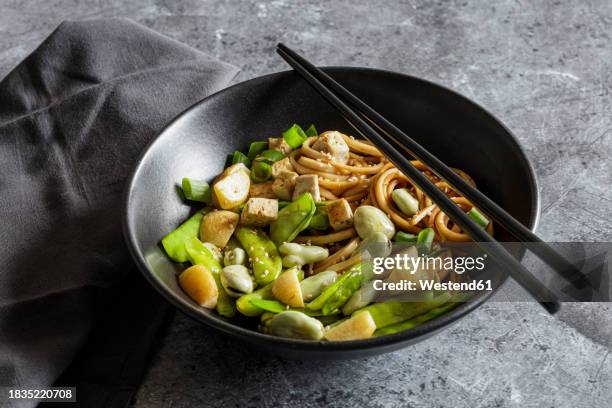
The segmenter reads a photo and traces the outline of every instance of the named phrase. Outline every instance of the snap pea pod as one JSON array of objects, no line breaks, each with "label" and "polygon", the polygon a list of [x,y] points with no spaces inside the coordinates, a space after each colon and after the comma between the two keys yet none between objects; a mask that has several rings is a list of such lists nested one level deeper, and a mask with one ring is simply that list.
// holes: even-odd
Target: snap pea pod
[{"label": "snap pea pod", "polygon": [[317,209],[315,213],[311,219],[308,228],[323,231],[329,229],[330,225],[329,218],[327,214],[319,209]]},{"label": "snap pea pod", "polygon": [[434,319],[442,315],[457,306],[457,305],[460,300],[449,302],[434,308],[420,315],[402,322],[393,324],[376,330],[373,336],[379,336],[397,333],[416,327],[426,322]]},{"label": "snap pea pod", "polygon": [[275,280],[281,272],[282,268],[282,261],[274,244],[263,231],[253,229],[246,227],[241,227],[236,231],[235,235],[242,246],[248,254],[252,263],[255,282],[259,285],[265,285]]},{"label": "snap pea pod", "polygon": [[302,231],[307,228],[316,210],[316,205],[310,193],[306,192],[298,198],[282,209],[278,213],[277,220],[270,225],[270,236],[273,242],[278,246],[286,242],[290,242]]},{"label": "snap pea pod", "polygon": [[325,303],[322,308],[323,315],[328,315],[342,307],[361,286],[363,280],[363,276],[361,268],[354,269],[347,273],[347,277]]},{"label": "snap pea pod", "polygon": [[273,298],[272,287],[272,283],[260,288],[249,294],[244,295],[238,298],[236,302],[236,306],[239,312],[244,315],[252,317],[257,316],[264,312],[264,309],[257,306],[252,303],[252,299],[262,299],[269,300]]},{"label": "snap pea pod", "polygon": [[276,300],[270,300],[257,298],[249,299],[249,303],[254,306],[267,312],[276,313],[280,313],[287,310],[290,310],[290,307]]},{"label": "snap pea pod", "polygon": [[197,237],[199,233],[201,221],[204,215],[204,211],[198,211],[184,222],[178,227],[167,235],[161,240],[162,245],[168,256],[175,262],[187,262],[188,260],[187,254],[185,248],[185,243],[194,237]]},{"label": "snap pea pod", "polygon": [[324,326],[326,326],[334,324],[339,321],[342,317],[340,313],[335,313],[337,314],[333,314],[325,316],[321,316],[311,315],[321,322]]},{"label": "snap pea pod", "polygon": [[[264,299],[258,298],[252,298],[248,300],[250,304],[266,312],[273,313],[280,313],[289,310],[294,310],[299,311],[309,316],[316,317],[322,317],[322,312],[317,310],[312,310],[307,308],[301,309],[297,308],[292,308],[279,301],[275,300]],[[339,315],[339,312],[328,314],[331,316]]]},{"label": "snap pea pod", "polygon": [[[321,209],[330,203],[332,201],[315,201],[315,205],[317,209],[317,210]],[[279,210],[291,204],[291,201],[278,200],[278,206]]]},{"label": "snap pea pod", "polygon": [[236,311],[235,302],[226,292],[223,287],[221,282],[220,275],[222,268],[218,261],[214,257],[210,251],[200,240],[193,236],[184,246],[189,260],[194,265],[202,265],[210,271],[217,285],[218,291],[219,292],[216,309],[219,314],[226,317],[233,317]]},{"label": "snap pea pod", "polygon": [[357,271],[361,272],[361,264],[355,265],[338,278],[334,283],[329,286],[317,297],[309,303],[307,305],[308,308],[312,310],[322,310],[325,305],[331,300],[335,303],[337,302],[335,295],[336,291],[343,287],[345,283],[349,278],[354,279],[352,273],[352,272]]},{"label": "snap pea pod", "polygon": [[407,320],[424,313],[449,301],[451,297],[449,293],[446,292],[432,299],[421,302],[411,302],[389,301],[372,304],[363,308],[359,309],[351,314],[354,315],[362,311],[369,311],[378,329]]}]

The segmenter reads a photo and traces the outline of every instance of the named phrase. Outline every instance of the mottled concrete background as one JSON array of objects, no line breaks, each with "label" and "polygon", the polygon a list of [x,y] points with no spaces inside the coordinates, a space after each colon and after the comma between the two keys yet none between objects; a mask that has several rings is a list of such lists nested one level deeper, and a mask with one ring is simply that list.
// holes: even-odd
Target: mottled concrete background
[{"label": "mottled concrete background", "polygon": [[[125,16],[243,68],[236,81],[287,68],[272,49],[279,40],[292,45],[320,64],[370,66],[405,72],[444,84],[479,102],[501,118],[521,140],[537,170],[543,197],[540,233],[545,239],[611,241],[612,177],[612,2],[606,1],[380,1],[255,1],[87,0],[0,0],[0,77],[6,73],[64,19]],[[535,304],[489,303],[442,334],[402,351],[370,359],[341,362],[294,362],[259,356],[182,316],[177,316],[134,404],[139,407],[176,406],[333,406],[492,407],[610,407],[612,398],[612,307],[608,304],[566,304],[558,318],[549,317]]]}]

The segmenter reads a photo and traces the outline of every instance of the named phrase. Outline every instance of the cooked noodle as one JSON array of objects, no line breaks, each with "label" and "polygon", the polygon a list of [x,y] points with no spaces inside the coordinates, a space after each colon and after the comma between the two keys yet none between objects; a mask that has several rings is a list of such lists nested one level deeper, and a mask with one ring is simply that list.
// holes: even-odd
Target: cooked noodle
[{"label": "cooked noodle", "polygon": [[[298,174],[317,174],[322,200],[346,199],[353,209],[365,204],[376,206],[387,214],[398,230],[415,234],[425,228],[433,228],[436,234],[436,241],[468,242],[472,239],[449,219],[413,182],[391,163],[384,156],[376,147],[369,142],[342,135],[350,150],[348,163],[344,164],[333,160],[332,156],[311,147],[318,137],[309,137],[299,149],[294,150],[290,155],[291,163]],[[353,238],[344,248],[354,249],[358,240],[354,228],[322,235],[306,236],[298,236],[295,242],[317,245],[328,245]],[[433,173],[421,162],[414,159],[411,163],[425,175],[463,210],[467,212],[473,207],[471,203]],[[411,217],[405,215],[396,207],[392,199],[393,190],[405,187],[418,200],[420,210]],[[322,263],[314,267],[316,272],[330,267],[338,262],[346,264],[347,258],[342,249]],[[475,186],[474,180],[462,170],[452,169],[471,185]],[[486,228],[489,233],[493,234],[493,226],[490,222]]]}]

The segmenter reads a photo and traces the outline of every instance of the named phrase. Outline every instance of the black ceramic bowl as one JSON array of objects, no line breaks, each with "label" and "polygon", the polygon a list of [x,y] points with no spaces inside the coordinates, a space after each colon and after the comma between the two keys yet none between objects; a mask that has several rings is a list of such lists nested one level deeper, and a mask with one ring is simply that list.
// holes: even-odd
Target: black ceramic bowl
[{"label": "black ceramic bowl", "polygon": [[[141,271],[152,285],[177,308],[203,323],[232,337],[249,343],[263,350],[288,357],[303,358],[352,358],[388,352],[422,340],[453,323],[483,303],[490,295],[483,295],[472,302],[463,304],[445,315],[406,332],[366,340],[345,342],[311,342],[274,337],[249,330],[197,306],[178,287],[176,275],[184,266],[171,263],[159,246],[160,239],[187,218],[192,209],[178,196],[176,186],[184,176],[211,179],[223,169],[226,156],[237,149],[245,150],[252,141],[279,134],[294,123],[306,124],[315,123],[319,130],[336,129],[354,135],[353,129],[303,80],[293,72],[282,72],[261,77],[235,85],[199,102],[172,121],[146,149],[137,164],[127,186],[124,214],[124,230],[128,246]],[[379,70],[343,67],[326,69],[331,75],[448,164],[466,170],[476,181],[479,188],[516,218],[531,228],[535,227],[538,214],[538,192],[533,170],[515,137],[492,115],[471,101],[441,86],[413,77]],[[512,240],[500,229],[496,234],[499,240]]]}]

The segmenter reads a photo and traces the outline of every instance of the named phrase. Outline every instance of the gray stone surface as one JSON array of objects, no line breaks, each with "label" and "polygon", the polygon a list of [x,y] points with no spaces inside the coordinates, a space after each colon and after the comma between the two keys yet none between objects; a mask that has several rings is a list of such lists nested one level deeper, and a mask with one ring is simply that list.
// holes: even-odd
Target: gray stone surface
[{"label": "gray stone surface", "polygon": [[[257,2],[253,1],[89,0],[0,0],[0,77],[28,53],[62,20],[114,16],[126,16],[243,68],[237,81],[286,68],[272,48],[280,40],[298,48],[319,64],[369,66],[405,72],[444,84],[481,103],[504,121],[520,139],[537,170],[543,198],[539,233],[547,240],[612,241],[612,229],[609,223],[612,206],[612,48],[612,3],[608,1],[398,1],[287,1]],[[566,304],[558,317],[549,317],[535,304],[489,303],[446,331],[411,348],[374,358],[340,362],[292,362],[259,355],[178,314],[135,401],[136,407],[181,406],[295,406],[530,407],[609,407],[612,396],[612,308],[610,304]]]}]

